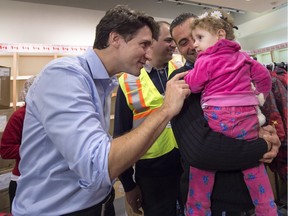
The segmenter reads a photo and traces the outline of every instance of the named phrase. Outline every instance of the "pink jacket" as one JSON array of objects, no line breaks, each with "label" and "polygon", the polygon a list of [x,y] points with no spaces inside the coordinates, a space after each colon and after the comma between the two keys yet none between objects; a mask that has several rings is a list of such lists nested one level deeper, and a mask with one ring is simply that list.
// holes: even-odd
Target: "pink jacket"
[{"label": "pink jacket", "polygon": [[192,92],[197,93],[202,92],[202,98],[201,102],[202,106],[210,105],[211,106],[241,106],[258,105],[258,101],[255,95],[255,91],[252,90],[251,85],[252,80],[256,88],[256,93],[264,93],[265,98],[270,91],[272,86],[270,73],[265,67],[258,62],[250,58],[248,54],[239,51],[241,48],[239,44],[233,41],[223,39],[218,41],[215,45],[207,49],[206,51],[199,54],[195,66],[184,78],[189,85]]}]

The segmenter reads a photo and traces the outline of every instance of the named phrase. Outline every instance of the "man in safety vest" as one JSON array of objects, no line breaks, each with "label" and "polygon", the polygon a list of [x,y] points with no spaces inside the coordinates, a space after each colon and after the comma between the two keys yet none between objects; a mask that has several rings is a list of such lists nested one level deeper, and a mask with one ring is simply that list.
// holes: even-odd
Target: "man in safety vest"
[{"label": "man in safety vest", "polygon": [[[145,216],[176,216],[176,207],[178,192],[179,177],[182,170],[178,148],[170,123],[169,123],[159,137],[140,160],[135,163],[135,181],[133,178],[134,170],[132,167],[128,169],[119,177],[126,193],[126,200],[135,213],[141,213],[139,209],[143,208]],[[138,77],[124,73],[119,79],[120,88],[118,89],[115,110],[114,137],[119,136],[138,126],[146,117],[156,110],[162,105],[165,95],[166,83],[169,76],[177,67],[171,59],[176,47],[174,42],[169,32],[170,24],[164,21],[158,22],[160,28],[158,41],[154,40],[151,49],[151,60],[149,60],[144,68],[142,68],[140,76]]]}]

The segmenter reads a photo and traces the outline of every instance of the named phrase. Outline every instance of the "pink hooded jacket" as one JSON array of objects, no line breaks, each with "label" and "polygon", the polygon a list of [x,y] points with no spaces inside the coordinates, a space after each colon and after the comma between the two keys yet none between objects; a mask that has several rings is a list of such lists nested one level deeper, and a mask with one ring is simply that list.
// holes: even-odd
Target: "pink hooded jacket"
[{"label": "pink hooded jacket", "polygon": [[[202,107],[209,106],[243,106],[258,105],[259,103],[255,95],[261,93],[266,97],[270,91],[272,86],[270,73],[265,67],[258,62],[254,60],[247,54],[239,51],[241,48],[239,44],[233,41],[223,39],[218,41],[215,45],[207,49],[206,51],[199,54],[195,66],[184,78],[189,85],[192,93],[198,93],[202,91],[202,99],[201,101]],[[251,82],[253,82],[256,88],[256,93],[251,87]]]}]

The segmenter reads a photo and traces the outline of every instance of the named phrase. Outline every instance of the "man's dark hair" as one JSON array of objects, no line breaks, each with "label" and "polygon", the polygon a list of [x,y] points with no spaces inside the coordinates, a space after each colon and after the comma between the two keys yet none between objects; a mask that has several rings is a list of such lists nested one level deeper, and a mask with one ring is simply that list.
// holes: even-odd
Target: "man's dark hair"
[{"label": "man's dark hair", "polygon": [[105,48],[109,46],[108,41],[109,35],[111,32],[115,32],[122,36],[126,42],[130,41],[133,37],[138,31],[140,29],[145,26],[149,27],[152,33],[153,39],[158,39],[159,27],[154,18],[142,12],[137,12],[132,10],[124,5],[118,5],[113,8],[109,9],[104,16],[100,21],[96,28],[96,34],[94,43],[93,48],[96,48],[100,50]]},{"label": "man's dark hair", "polygon": [[171,22],[170,29],[170,33],[172,36],[172,31],[176,26],[180,25],[186,21],[188,19],[192,18],[196,18],[197,16],[192,13],[183,13],[179,15]]}]

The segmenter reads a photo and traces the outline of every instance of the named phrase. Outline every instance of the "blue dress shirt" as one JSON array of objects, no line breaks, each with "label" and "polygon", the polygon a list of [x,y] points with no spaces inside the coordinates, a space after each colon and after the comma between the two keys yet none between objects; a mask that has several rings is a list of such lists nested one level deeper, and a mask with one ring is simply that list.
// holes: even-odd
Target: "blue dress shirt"
[{"label": "blue dress shirt", "polygon": [[109,133],[111,92],[118,83],[116,76],[110,78],[103,64],[94,51],[90,48],[84,55],[76,57],[66,57],[54,60],[47,65],[41,72],[30,88],[26,99],[27,105],[23,131],[23,137],[20,151],[21,159],[19,168],[21,175],[19,179],[16,195],[13,204],[13,215],[28,215],[32,216],[46,215],[53,216],[69,213],[90,207],[102,201],[110,193],[114,180],[110,181],[108,170],[108,157],[111,141]]}]

